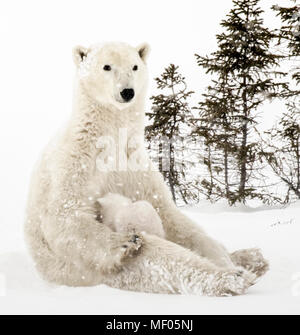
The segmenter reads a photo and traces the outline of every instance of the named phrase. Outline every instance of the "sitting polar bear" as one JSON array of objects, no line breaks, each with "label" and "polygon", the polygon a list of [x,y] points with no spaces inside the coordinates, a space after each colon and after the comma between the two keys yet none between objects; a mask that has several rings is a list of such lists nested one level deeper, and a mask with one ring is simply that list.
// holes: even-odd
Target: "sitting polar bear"
[{"label": "sitting polar bear", "polygon": [[130,199],[119,194],[108,193],[102,198],[97,199],[97,201],[101,207],[100,211],[102,216],[102,222],[108,226],[114,231],[121,232],[131,232],[133,233],[137,231],[144,232],[158,236],[165,239],[165,235],[160,217],[152,206],[148,201],[140,201],[132,202]]},{"label": "sitting polar bear", "polygon": [[[37,268],[45,279],[60,284],[74,286],[85,286],[103,284],[122,289],[158,293],[188,293],[219,296],[241,294],[267,269],[267,263],[257,249],[236,251],[232,255],[218,242],[211,238],[176,207],[160,173],[154,169],[145,149],[143,137],[144,133],[144,107],[147,83],[147,70],[146,61],[149,51],[148,45],[144,44],[136,48],[122,43],[108,43],[87,48],[75,47],[73,54],[77,69],[73,113],[64,131],[47,146],[32,176],[28,201],[25,236]],[[96,199],[103,197],[108,193],[116,193],[132,199],[148,201],[160,216],[165,234],[165,239],[151,234],[116,232],[99,220],[100,214]]]}]

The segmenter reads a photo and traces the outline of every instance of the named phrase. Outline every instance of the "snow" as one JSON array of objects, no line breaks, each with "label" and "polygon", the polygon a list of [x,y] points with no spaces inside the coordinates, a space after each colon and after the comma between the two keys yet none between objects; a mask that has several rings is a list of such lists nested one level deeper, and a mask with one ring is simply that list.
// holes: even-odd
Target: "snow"
[{"label": "snow", "polygon": [[[104,286],[72,288],[50,284],[42,280],[36,272],[22,240],[18,238],[18,243],[8,240],[14,235],[18,236],[18,232],[10,231],[10,234],[1,234],[0,239],[0,314],[176,314],[299,314],[300,310],[300,201],[286,208],[274,208],[260,207],[252,208],[244,206],[229,208],[223,203],[212,205],[203,201],[200,206],[181,209],[184,213],[203,226],[210,235],[223,242],[230,251],[242,248],[260,247],[266,257],[270,262],[270,271],[255,285],[251,287],[246,295],[241,296],[220,298],[185,295],[169,295],[147,294],[117,290]],[[9,250],[8,245],[12,245],[14,250]]]}]

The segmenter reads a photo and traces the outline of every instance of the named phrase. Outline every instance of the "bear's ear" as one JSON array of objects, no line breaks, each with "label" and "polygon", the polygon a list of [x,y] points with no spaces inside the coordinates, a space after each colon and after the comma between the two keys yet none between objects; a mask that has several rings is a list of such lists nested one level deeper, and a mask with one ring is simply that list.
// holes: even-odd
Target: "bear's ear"
[{"label": "bear's ear", "polygon": [[77,66],[83,61],[86,56],[87,58],[88,50],[88,49],[84,47],[80,46],[77,46],[73,48],[73,58],[74,62]]},{"label": "bear's ear", "polygon": [[136,48],[139,55],[144,62],[146,62],[147,59],[150,51],[150,47],[149,44],[145,43],[144,43],[140,45]]}]

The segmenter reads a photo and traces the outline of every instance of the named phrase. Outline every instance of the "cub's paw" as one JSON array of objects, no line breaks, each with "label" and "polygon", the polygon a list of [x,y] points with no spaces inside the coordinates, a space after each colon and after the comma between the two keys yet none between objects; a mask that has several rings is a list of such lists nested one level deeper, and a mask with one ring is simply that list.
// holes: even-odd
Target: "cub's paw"
[{"label": "cub's paw", "polygon": [[254,248],[250,248],[252,249],[244,249],[238,250],[232,253],[230,256],[233,262],[236,266],[238,266],[242,267],[248,271],[254,273],[257,277],[261,277],[263,275],[268,271],[269,267],[267,260],[265,260],[260,250],[261,249]]}]

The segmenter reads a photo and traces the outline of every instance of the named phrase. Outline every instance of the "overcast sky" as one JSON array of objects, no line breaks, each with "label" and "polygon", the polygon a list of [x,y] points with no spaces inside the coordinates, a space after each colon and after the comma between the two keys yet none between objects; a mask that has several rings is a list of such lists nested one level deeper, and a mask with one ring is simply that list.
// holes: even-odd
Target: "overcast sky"
[{"label": "overcast sky", "polygon": [[[72,74],[74,70],[71,54],[72,47],[78,44],[87,45],[98,42],[114,40],[124,41],[134,45],[147,41],[152,47],[149,63],[150,77],[156,76],[171,62],[179,65],[191,88],[200,92],[207,84],[208,77],[205,77],[196,65],[194,52],[204,55],[214,50],[216,46],[215,34],[221,31],[220,23],[232,6],[232,0],[212,0],[208,1],[192,0],[179,1],[173,0],[154,0],[150,1],[136,0],[108,0],[62,1],[58,0],[46,1],[11,1],[1,2],[0,8],[1,64],[1,83],[8,99],[13,101],[18,95],[18,100],[31,105],[35,114],[43,115],[41,120],[48,121],[47,113],[35,108],[47,100],[47,108],[55,118],[57,107],[63,115],[70,100]],[[261,0],[261,6],[266,10],[265,21],[270,27],[275,27],[279,22],[269,8],[275,3],[290,5],[290,0]],[[150,81],[150,94],[155,82]],[[35,92],[35,101],[31,101],[33,92]]]}]

